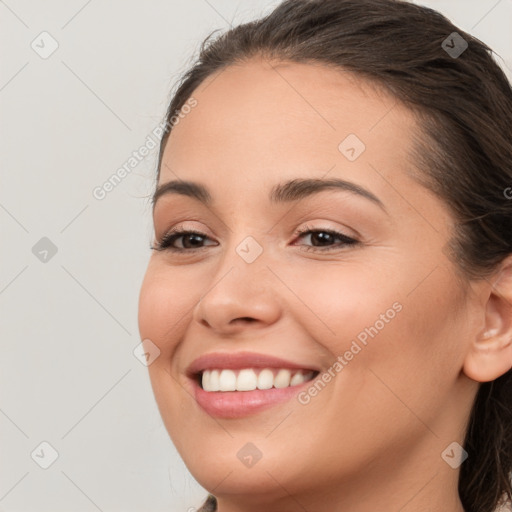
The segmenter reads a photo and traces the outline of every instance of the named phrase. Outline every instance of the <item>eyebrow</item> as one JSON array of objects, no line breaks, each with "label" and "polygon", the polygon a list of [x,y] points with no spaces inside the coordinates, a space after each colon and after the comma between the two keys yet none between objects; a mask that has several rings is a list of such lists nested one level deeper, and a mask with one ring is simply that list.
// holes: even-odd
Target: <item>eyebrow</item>
[{"label": "eyebrow", "polygon": [[[327,179],[304,179],[298,178],[275,185],[271,190],[269,196],[270,201],[275,204],[296,201],[315,194],[325,190],[330,190],[334,189],[343,190],[367,199],[377,205],[386,213],[388,213],[382,201],[370,191],[355,183],[337,178]],[[153,210],[158,199],[164,195],[175,194],[191,197],[208,206],[212,204],[212,196],[206,186],[196,182],[179,180],[172,180],[157,187],[152,199]]]}]

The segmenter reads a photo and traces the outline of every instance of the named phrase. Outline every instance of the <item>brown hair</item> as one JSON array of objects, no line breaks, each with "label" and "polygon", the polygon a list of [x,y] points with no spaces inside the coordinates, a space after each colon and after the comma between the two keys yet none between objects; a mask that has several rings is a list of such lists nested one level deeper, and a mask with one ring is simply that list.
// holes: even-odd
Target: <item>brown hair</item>
[{"label": "brown hair", "polygon": [[[418,170],[413,177],[440,197],[450,208],[457,228],[447,247],[449,256],[464,279],[487,279],[495,272],[499,263],[512,252],[512,197],[505,192],[512,186],[512,88],[504,73],[494,59],[490,48],[476,38],[454,26],[446,17],[431,9],[400,0],[285,0],[268,15],[258,20],[237,26],[213,39],[212,34],[203,41],[197,61],[182,77],[165,116],[168,123],[206,78],[228,66],[244,62],[255,56],[300,63],[320,63],[349,71],[389,91],[416,115],[422,130],[422,137],[415,137],[411,156]],[[512,369],[494,381],[481,384],[468,420],[464,446],[469,458],[461,466],[458,487],[460,498],[466,512],[493,512],[502,497],[512,501]],[[159,177],[164,149],[173,123],[161,139],[157,181]],[[464,51],[458,55],[449,51],[452,47]]]}]

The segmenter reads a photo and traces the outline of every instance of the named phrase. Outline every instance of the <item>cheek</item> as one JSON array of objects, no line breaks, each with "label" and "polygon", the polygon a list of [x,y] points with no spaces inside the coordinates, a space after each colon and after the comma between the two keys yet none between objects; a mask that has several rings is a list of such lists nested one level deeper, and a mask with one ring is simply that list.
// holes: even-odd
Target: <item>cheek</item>
[{"label": "cheek", "polygon": [[[290,274],[291,287],[297,299],[290,297],[291,304],[296,304],[297,317],[305,324],[305,329],[315,335],[317,341],[337,355],[349,349],[352,339],[358,337],[364,341],[366,329],[377,324],[377,330],[382,330],[399,315],[400,304],[401,295],[397,290],[396,280],[391,279],[374,265],[348,261],[331,265],[320,262],[316,265],[309,264],[301,271],[293,268],[295,278]],[[381,319],[381,315],[385,316],[386,323]]]},{"label": "cheek", "polygon": [[[172,313],[169,309],[173,303],[170,296],[173,293],[159,281],[152,273],[148,271],[145,276],[139,295],[138,320],[140,335],[142,339],[148,338],[155,342],[164,338],[164,333],[167,326],[162,324],[162,320],[166,315],[167,310],[170,316]],[[157,343],[162,350],[160,343]]]},{"label": "cheek", "polygon": [[366,383],[384,392],[384,399],[390,406],[394,401],[398,407],[397,413],[408,415],[405,404],[428,424],[445,404],[461,369],[464,343],[463,315],[456,313],[461,299],[452,275],[445,269],[439,267],[418,286],[414,284],[421,281],[420,276],[412,276],[408,279],[402,278],[388,282],[389,291],[379,297],[386,297],[385,301],[369,297],[373,318],[365,318],[377,328],[375,313],[385,313],[386,306],[395,301],[400,303],[402,309],[373,337],[369,337],[367,344],[357,357],[367,378]]},{"label": "cheek", "polygon": [[[160,271],[156,265],[150,265],[143,280],[139,296],[138,313],[138,322],[141,339],[149,338],[158,345],[162,352],[168,352],[186,329],[186,318],[190,313],[198,299],[194,293],[193,283],[183,277],[179,271]],[[197,297],[201,296],[198,291]]]},{"label": "cheek", "polygon": [[[382,271],[383,267],[347,263],[345,266],[309,268],[307,278],[295,279],[293,290],[303,303],[297,306],[302,325],[330,354],[334,362],[339,355],[348,361],[341,371],[348,378],[343,385],[359,390],[367,396],[378,395],[375,390],[370,393],[367,387],[386,387],[378,380],[378,376],[401,396],[415,402],[423,400],[425,393],[439,398],[460,370],[463,341],[462,319],[455,314],[459,298],[452,274],[440,267],[422,282],[425,274],[410,266],[403,265],[393,273]],[[390,400],[396,400],[391,391],[387,391]]]},{"label": "cheek", "polygon": [[178,276],[179,272],[160,271],[154,263],[150,263],[140,289],[138,309],[138,319],[139,331],[141,339],[149,339],[159,347],[161,353],[148,367],[148,371],[154,396],[164,422],[171,436],[175,435],[175,431],[169,430],[169,425],[177,425],[177,432],[181,431],[181,422],[175,421],[177,412],[185,406],[190,398],[182,389],[171,374],[170,364],[186,329],[186,322],[181,321],[192,307],[184,293],[185,289]]},{"label": "cheek", "polygon": [[[425,432],[425,425],[435,424],[436,419],[448,402],[453,384],[460,370],[456,347],[459,343],[457,326],[463,321],[452,311],[456,293],[451,282],[444,273],[440,272],[409,295],[404,281],[382,280],[375,276],[374,284],[369,290],[359,287],[335,290],[335,282],[331,278],[330,300],[323,284],[313,292],[316,302],[312,302],[330,313],[330,327],[335,331],[335,337],[322,327],[323,336],[316,339],[329,349],[334,359],[341,355],[345,362],[332,370],[336,377],[308,404],[313,417],[321,417],[326,432],[324,438],[339,436],[351,439],[351,444],[340,447],[340,455],[356,458],[372,457],[376,450],[391,445],[398,447],[408,445]],[[325,275],[319,283],[329,282]]]}]

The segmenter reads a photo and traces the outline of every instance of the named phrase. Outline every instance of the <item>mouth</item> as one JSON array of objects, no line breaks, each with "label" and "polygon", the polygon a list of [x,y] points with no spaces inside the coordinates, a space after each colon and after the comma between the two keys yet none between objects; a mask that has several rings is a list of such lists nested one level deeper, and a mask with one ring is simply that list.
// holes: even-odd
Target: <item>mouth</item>
[{"label": "mouth", "polygon": [[[219,391],[208,391],[203,385],[204,380],[206,388],[215,389],[215,387],[207,382],[209,371],[211,383],[211,374],[215,375],[215,370],[206,370],[189,379],[192,384],[193,395],[200,410],[213,417],[228,419],[241,418],[258,413],[297,398],[299,394],[320,373],[316,371],[295,372],[293,376],[289,378],[289,384],[284,386],[289,377],[282,371],[284,370],[291,375],[291,370],[263,368],[258,375],[258,380],[269,379],[261,385],[267,389],[254,388],[254,377],[244,376],[245,370],[255,375],[254,369],[241,369],[238,374],[230,370],[226,377],[221,376],[226,369],[222,370],[219,376]],[[232,389],[239,386],[233,384],[233,374],[237,376],[235,383],[238,383],[241,375],[242,385],[246,382],[245,390]],[[272,380],[265,370],[271,370]],[[295,404],[300,408],[304,405]],[[220,384],[225,390],[220,389]],[[301,382],[297,383],[300,378]]]},{"label": "mouth", "polygon": [[319,375],[320,367],[315,368],[297,361],[291,361],[271,355],[251,352],[217,352],[203,355],[196,359],[187,367],[186,372],[196,402],[202,411],[219,418],[239,418],[250,415],[288,401],[295,397]]}]

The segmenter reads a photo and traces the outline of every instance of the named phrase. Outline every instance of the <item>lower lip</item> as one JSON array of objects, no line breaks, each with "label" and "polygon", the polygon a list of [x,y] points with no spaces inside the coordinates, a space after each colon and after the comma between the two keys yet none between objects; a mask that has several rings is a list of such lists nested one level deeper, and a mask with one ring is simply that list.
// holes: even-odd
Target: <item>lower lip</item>
[{"label": "lower lip", "polygon": [[273,406],[287,401],[296,396],[305,387],[310,385],[314,380],[314,378],[301,384],[284,388],[273,388],[266,390],[241,391],[223,392],[208,392],[203,389],[195,379],[191,379],[193,383],[195,398],[197,402],[209,415],[221,418],[237,418],[249,415],[269,408]]}]

